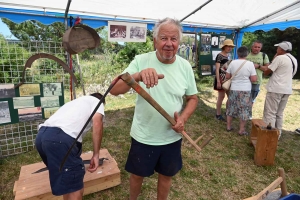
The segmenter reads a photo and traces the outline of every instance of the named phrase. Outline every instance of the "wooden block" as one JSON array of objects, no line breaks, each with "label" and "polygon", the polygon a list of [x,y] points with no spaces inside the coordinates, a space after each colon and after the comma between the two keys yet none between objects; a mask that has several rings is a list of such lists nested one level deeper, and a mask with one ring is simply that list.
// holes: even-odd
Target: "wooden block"
[{"label": "wooden block", "polygon": [[279,132],[277,129],[269,130],[265,129],[261,129],[258,134],[257,142],[256,144],[254,160],[256,165],[263,166],[274,165],[275,156],[277,148]]},{"label": "wooden block", "polygon": [[[15,200],[28,199],[34,200],[35,199],[63,199],[62,196],[56,196],[52,195],[50,186],[48,170],[38,173],[32,173],[45,167],[44,163],[40,162],[34,164],[23,166],[21,168],[19,180],[15,182],[14,188]],[[115,160],[111,156],[106,149],[100,149],[100,157],[108,158],[108,160],[104,160],[103,165],[99,167],[94,173],[86,172],[84,179],[84,195],[92,193],[112,187],[121,184],[120,171]],[[83,160],[87,160],[91,159],[93,152],[89,152],[87,153],[83,153],[81,156]],[[85,165],[86,169],[89,165]]]},{"label": "wooden block", "polygon": [[250,136],[250,141],[252,141],[252,140],[257,138],[257,135],[260,127],[265,127],[268,125],[261,119],[252,119],[252,126]]},{"label": "wooden block", "polygon": [[274,128],[271,130],[266,129],[267,124],[261,119],[252,119],[252,127],[250,136],[250,140],[254,147],[255,147],[255,151],[254,158],[255,164],[261,166],[274,165],[275,156],[277,148],[279,132],[278,130]]}]

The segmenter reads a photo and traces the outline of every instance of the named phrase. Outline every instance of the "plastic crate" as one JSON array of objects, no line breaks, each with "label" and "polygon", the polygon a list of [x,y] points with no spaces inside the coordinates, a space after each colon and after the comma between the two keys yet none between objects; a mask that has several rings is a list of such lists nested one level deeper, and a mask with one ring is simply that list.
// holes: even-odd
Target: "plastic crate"
[{"label": "plastic crate", "polygon": [[281,200],[300,200],[300,195],[298,194],[292,194],[294,193],[290,194],[289,195],[282,198],[279,199]]}]

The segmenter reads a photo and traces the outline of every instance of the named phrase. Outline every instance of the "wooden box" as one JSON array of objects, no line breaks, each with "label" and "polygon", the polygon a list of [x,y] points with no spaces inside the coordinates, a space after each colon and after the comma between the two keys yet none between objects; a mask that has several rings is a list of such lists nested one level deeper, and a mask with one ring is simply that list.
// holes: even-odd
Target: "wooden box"
[{"label": "wooden box", "polygon": [[[23,166],[21,168],[19,180],[15,182],[13,191],[15,196],[15,200],[30,199],[30,200],[41,199],[63,199],[63,196],[56,196],[52,195],[50,186],[48,169],[44,171],[37,173],[33,173],[46,167],[43,162],[39,162],[34,164]],[[121,182],[120,175],[120,171],[116,162],[111,156],[106,149],[100,149],[100,158],[106,158],[109,160],[104,160],[103,165],[99,166],[97,170],[93,173],[86,171],[84,179],[84,195],[85,195],[99,191],[115,186],[119,185]],[[81,156],[83,160],[90,160],[93,154],[91,151],[87,153],[83,153]],[[86,164],[85,167],[88,168],[89,164]]]},{"label": "wooden box", "polygon": [[250,140],[252,144],[253,144],[255,148],[254,161],[256,165],[261,166],[265,166],[274,165],[275,156],[277,148],[279,133],[278,129],[274,128],[270,130],[266,129],[267,123],[266,125],[262,119],[252,119],[252,128],[250,136]]}]

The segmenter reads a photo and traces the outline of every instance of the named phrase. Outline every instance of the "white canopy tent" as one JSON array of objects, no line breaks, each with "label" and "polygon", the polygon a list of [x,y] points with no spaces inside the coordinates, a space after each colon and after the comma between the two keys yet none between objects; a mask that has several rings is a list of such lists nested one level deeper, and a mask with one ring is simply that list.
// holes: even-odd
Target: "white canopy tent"
[{"label": "white canopy tent", "polygon": [[150,1],[140,0],[105,0],[53,0],[49,1],[33,0],[0,0],[0,17],[4,17],[18,23],[22,22],[26,20],[34,19],[46,24],[50,24],[56,21],[64,22],[65,15],[67,6],[69,1],[68,16],[79,16],[83,19],[83,23],[95,28],[106,25],[108,21],[121,21],[143,23],[147,24],[148,29],[151,29],[156,21],[165,17],[170,17],[182,20],[183,30],[189,32],[207,32],[226,33],[230,34],[234,33],[238,33],[237,40],[237,45],[241,46],[242,37],[244,32],[252,32],[256,30],[270,30],[274,28],[278,28],[282,30],[292,26],[300,29],[300,0],[207,0],[187,0],[183,1],[171,0],[154,0]]}]

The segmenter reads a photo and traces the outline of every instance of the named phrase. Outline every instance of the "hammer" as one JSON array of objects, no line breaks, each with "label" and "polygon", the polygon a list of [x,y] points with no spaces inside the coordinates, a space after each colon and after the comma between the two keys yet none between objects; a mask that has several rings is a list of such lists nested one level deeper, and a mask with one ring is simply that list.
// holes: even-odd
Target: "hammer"
[{"label": "hammer", "polygon": [[[159,105],[143,88],[131,77],[129,73],[124,73],[126,74],[121,75],[121,79],[129,86],[131,87],[140,95],[157,110],[161,115],[173,125],[177,124],[176,123],[176,121]],[[209,138],[204,141],[200,146],[200,148],[197,144],[198,141],[204,137],[202,136],[201,136],[197,139],[194,141],[191,139],[185,131],[182,131],[181,133],[196,149],[200,152],[204,146],[206,146],[213,138],[213,136],[209,136]]]}]

